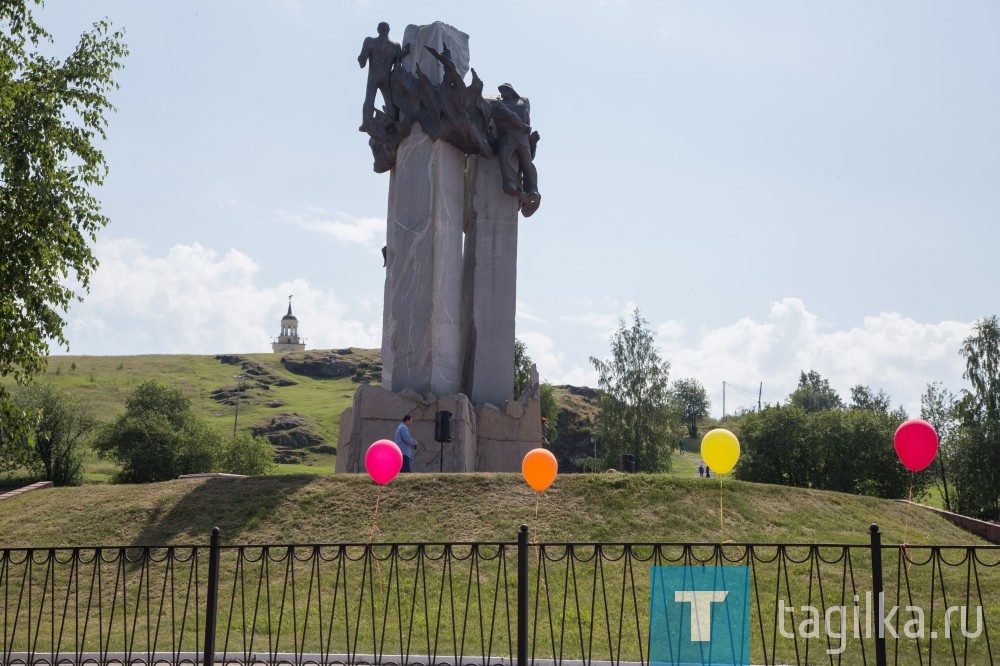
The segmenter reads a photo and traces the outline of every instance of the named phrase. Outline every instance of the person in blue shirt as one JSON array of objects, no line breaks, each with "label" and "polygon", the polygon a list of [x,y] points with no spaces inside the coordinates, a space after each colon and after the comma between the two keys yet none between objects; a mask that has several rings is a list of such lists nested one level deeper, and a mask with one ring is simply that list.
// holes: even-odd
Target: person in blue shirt
[{"label": "person in blue shirt", "polygon": [[409,429],[409,425],[412,421],[411,415],[407,414],[403,418],[395,433],[395,442],[402,453],[403,459],[402,472],[411,472],[411,461],[413,454],[419,447],[419,443],[411,435]]}]

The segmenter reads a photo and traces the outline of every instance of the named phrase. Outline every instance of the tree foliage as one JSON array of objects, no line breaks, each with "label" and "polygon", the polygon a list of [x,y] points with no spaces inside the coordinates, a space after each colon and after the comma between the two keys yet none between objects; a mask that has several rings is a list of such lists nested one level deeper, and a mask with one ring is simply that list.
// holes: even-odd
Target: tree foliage
[{"label": "tree foliage", "polygon": [[558,438],[558,430],[557,425],[559,410],[556,400],[553,385],[546,383],[542,383],[539,388],[540,394],[540,407],[543,424],[543,436],[546,443],[551,445]]},{"label": "tree foliage", "polygon": [[[557,420],[559,409],[555,399],[553,386],[544,382],[539,385],[540,408],[543,426],[543,437],[547,443],[555,442],[558,435]],[[531,381],[532,367],[537,372],[533,359],[528,355],[525,343],[519,339],[515,339],[515,373],[514,398],[518,399],[530,385]]]},{"label": "tree foliage", "polygon": [[867,386],[859,384],[851,388],[851,402],[848,409],[855,410],[866,410],[884,413],[888,413],[891,405],[891,398],[884,390],[879,389],[877,393]]},{"label": "tree foliage", "polygon": [[[38,47],[53,40],[32,16],[30,0],[6,0],[0,3],[0,258],[0,376],[11,376],[21,384],[43,372],[51,340],[66,347],[63,315],[79,290],[85,294],[97,262],[89,245],[108,221],[92,191],[103,183],[107,170],[104,158],[95,141],[105,138],[106,114],[113,109],[107,94],[117,86],[112,77],[128,53],[121,32],[113,31],[109,21],[95,22],[91,31],[84,33],[73,51],[64,60],[39,54]],[[31,414],[15,408],[6,389],[0,385],[0,427],[7,443],[29,431]]]},{"label": "tree foliage", "polygon": [[789,405],[799,407],[808,412],[836,409],[842,409],[844,405],[838,393],[830,386],[829,381],[813,370],[807,372],[801,371],[798,387],[789,396],[788,401]]},{"label": "tree foliage", "polygon": [[963,377],[970,382],[972,389],[964,391],[956,406],[959,425],[956,435],[954,458],[951,462],[958,512],[995,520],[1000,519],[1000,322],[995,315],[977,320],[973,328],[974,333],[964,340],[960,353],[965,358],[966,368]]},{"label": "tree foliage", "polygon": [[57,486],[80,485],[83,481],[83,459],[87,438],[96,426],[96,421],[92,415],[77,404],[70,396],[47,383],[34,383],[21,389],[14,397],[15,405],[27,412],[32,411],[39,415],[31,435],[23,438],[18,448],[26,452],[24,463],[32,471]]},{"label": "tree foliage", "polygon": [[519,339],[515,339],[514,355],[515,369],[513,395],[515,399],[519,398],[525,389],[529,387],[533,361],[527,352],[525,343]]},{"label": "tree foliage", "polygon": [[821,489],[890,498],[906,497],[913,477],[915,493],[919,494],[930,478],[926,472],[914,476],[899,462],[892,445],[894,432],[901,422],[897,415],[884,411],[862,410],[825,410],[808,412],[799,405],[779,407],[768,407],[758,412],[745,415],[740,424],[741,456],[735,472],[738,479]]},{"label": "tree foliage", "polygon": [[254,437],[246,433],[238,433],[226,448],[223,466],[228,473],[256,476],[269,474],[275,468],[273,447],[265,438]]},{"label": "tree foliage", "polygon": [[122,467],[116,480],[126,483],[145,483],[172,479],[182,474],[219,471],[226,448],[222,436],[204,423],[191,410],[189,400],[178,389],[165,386],[154,381],[146,381],[139,385],[127,399],[125,412],[101,431],[94,443],[94,449],[116,461]]},{"label": "tree foliage", "polygon": [[671,410],[671,397],[668,384],[669,362],[661,359],[654,343],[653,334],[647,327],[648,323],[635,308],[630,326],[620,319],[618,329],[611,338],[611,356],[606,362],[593,357],[589,359],[599,374],[599,403],[600,413],[597,433],[606,467],[617,467],[622,454],[628,453],[637,455],[637,468],[642,471],[655,472],[670,469],[670,444],[678,439],[679,425]]},{"label": "tree foliage", "polygon": [[687,429],[689,438],[697,438],[698,434],[697,429],[698,421],[707,416],[711,407],[711,402],[703,385],[696,378],[686,378],[673,381],[671,393],[677,409],[681,414],[682,420]]},{"label": "tree foliage", "polygon": [[956,398],[952,392],[941,386],[940,382],[928,383],[926,390],[921,397],[921,409],[920,418],[928,422],[935,430],[939,439],[939,450],[932,464],[935,479],[934,483],[940,490],[947,511],[953,511],[953,504],[949,484],[951,464],[956,454],[956,437],[958,425],[956,407]]}]

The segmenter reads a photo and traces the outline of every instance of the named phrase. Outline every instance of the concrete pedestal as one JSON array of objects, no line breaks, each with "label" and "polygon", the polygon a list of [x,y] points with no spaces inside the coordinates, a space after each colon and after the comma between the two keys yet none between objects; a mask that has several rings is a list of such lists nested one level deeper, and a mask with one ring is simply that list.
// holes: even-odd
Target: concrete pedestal
[{"label": "concrete pedestal", "polygon": [[[465,395],[459,394],[438,399],[433,396],[422,396],[409,389],[395,394],[379,386],[365,385],[358,388],[352,406],[341,414],[336,473],[365,473],[364,457],[368,447],[379,439],[393,439],[397,427],[405,413],[414,416],[409,429],[422,447],[412,460],[412,471],[417,472],[519,472],[525,453],[543,445],[539,391],[536,383],[520,400],[505,403],[502,409],[489,405],[474,407]],[[443,444],[434,441],[435,412],[443,410],[453,414],[453,441]]]}]

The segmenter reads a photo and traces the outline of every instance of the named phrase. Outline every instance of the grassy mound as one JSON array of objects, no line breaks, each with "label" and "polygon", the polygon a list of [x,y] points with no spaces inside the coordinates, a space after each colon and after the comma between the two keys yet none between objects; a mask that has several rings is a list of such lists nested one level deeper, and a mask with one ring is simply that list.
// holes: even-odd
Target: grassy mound
[{"label": "grassy mound", "polygon": [[905,542],[915,545],[984,543],[936,515],[903,503],[829,492],[729,481],[722,488],[723,524],[720,528],[720,486],[717,480],[641,474],[563,475],[539,497],[515,474],[401,475],[380,491],[377,517],[372,520],[378,489],[366,475],[352,474],[192,479],[137,486],[96,485],[35,491],[0,503],[0,540],[6,547],[96,545],[207,544],[212,527],[220,527],[225,544],[256,544],[367,542],[375,524],[375,542],[515,540],[520,524],[529,524],[532,537],[542,541],[662,542],[867,543],[869,524],[879,523],[885,544]]}]

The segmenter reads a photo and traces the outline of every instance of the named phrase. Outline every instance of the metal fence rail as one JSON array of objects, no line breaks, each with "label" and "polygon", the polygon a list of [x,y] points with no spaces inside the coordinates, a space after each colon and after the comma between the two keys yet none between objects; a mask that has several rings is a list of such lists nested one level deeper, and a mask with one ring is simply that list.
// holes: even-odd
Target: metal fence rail
[{"label": "metal fence rail", "polygon": [[5,549],[0,552],[0,654],[2,664],[309,664],[438,664],[594,666],[650,663],[650,566],[741,566],[750,570],[751,654],[753,664],[991,664],[1000,629],[1000,546],[884,546],[874,525],[867,544],[529,543],[526,527],[510,542],[222,546],[216,529],[208,546]]}]

